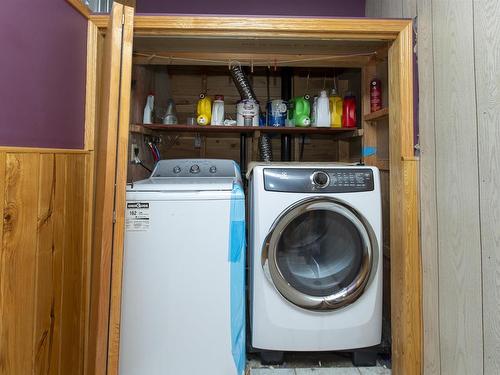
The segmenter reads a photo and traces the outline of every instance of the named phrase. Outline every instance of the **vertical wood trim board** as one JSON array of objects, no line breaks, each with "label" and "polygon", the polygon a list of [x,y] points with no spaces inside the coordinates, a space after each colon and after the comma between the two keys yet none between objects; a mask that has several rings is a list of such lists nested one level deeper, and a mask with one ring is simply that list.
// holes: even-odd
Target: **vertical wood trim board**
[{"label": "vertical wood trim board", "polygon": [[478,138],[478,153],[479,175],[481,237],[482,251],[483,323],[484,331],[483,336],[484,374],[500,374],[500,2],[496,0],[475,0],[474,4],[474,32],[476,93]]},{"label": "vertical wood trim board", "polygon": [[416,375],[422,373],[422,364],[421,275],[420,268],[421,260],[419,239],[418,202],[418,162],[413,156],[413,84],[412,26],[410,22],[389,49],[389,80],[390,84],[389,95],[389,126],[391,130],[389,135],[390,153],[390,181],[391,273],[391,311],[393,372],[398,375]]},{"label": "vertical wood trim board", "polygon": [[[108,360],[109,330],[112,267],[113,263],[113,248],[115,232],[115,213],[117,198],[117,190],[125,189],[126,178],[121,181],[119,173],[122,167],[126,167],[126,157],[123,161],[123,147],[120,147],[124,137],[120,122],[123,118],[118,111],[129,111],[129,103],[123,104],[120,100],[122,82],[127,87],[130,83],[130,73],[122,77],[122,70],[128,62],[123,61],[123,41],[127,36],[124,32],[124,23],[128,22],[124,6],[115,1],[111,12],[103,50],[101,88],[99,103],[100,113],[96,159],[95,196],[95,208],[92,268],[91,314],[89,348],[89,373],[98,375],[107,373]],[[128,140],[128,119],[127,117],[125,144]],[[124,211],[117,211],[116,215],[124,215]],[[125,199],[123,194],[123,202],[118,202],[124,206]]]},{"label": "vertical wood trim board", "polygon": [[26,374],[31,372],[33,365],[32,347],[35,326],[33,311],[35,307],[35,273],[36,269],[37,227],[38,195],[39,154],[7,154],[5,164],[6,173],[5,182],[3,221],[2,266],[1,292],[2,304],[2,335],[0,339],[0,362],[5,373],[18,374]]},{"label": "vertical wood trim board", "polygon": [[120,107],[118,132],[115,203],[116,221],[114,227],[114,235],[112,261],[110,314],[108,356],[108,375],[118,375],[120,330],[122,278],[125,222],[125,215],[128,150],[129,127],[130,121],[130,108],[132,73],[132,59],[134,7],[124,6],[124,15],[121,76],[120,98]]},{"label": "vertical wood trim board", "polygon": [[35,326],[33,343],[34,371],[37,374],[44,374],[49,373],[50,355],[50,348],[48,344],[53,341],[52,297],[53,289],[53,271],[54,273],[52,258],[53,251],[54,223],[55,173],[54,154],[45,154],[40,156],[40,169],[38,186],[39,190],[38,213],[38,237],[36,255],[35,293],[35,303],[34,316]]},{"label": "vertical wood trim board", "polygon": [[439,281],[438,242],[437,233],[438,227],[437,216],[436,173],[436,155],[434,109],[434,81],[432,20],[432,0],[418,0],[418,40],[417,47],[419,70],[419,109],[420,145],[421,149],[420,158],[420,198],[421,220],[421,236],[423,287],[423,346],[424,366],[423,371],[424,375],[440,375],[440,345],[439,322]]},{"label": "vertical wood trim board", "polygon": [[84,369],[83,374],[90,375],[91,363],[89,363],[91,350],[90,343],[90,322],[92,281],[92,259],[93,231],[94,205],[95,161],[94,152],[90,152],[87,156],[86,165],[86,172],[85,183],[87,187],[85,201],[84,214],[85,212],[84,222],[86,225],[84,239],[84,250],[85,250],[83,279],[82,298],[85,301],[84,306],[85,310],[83,318],[85,319],[83,324],[85,332],[84,339]]},{"label": "vertical wood trim board", "polygon": [[85,156],[83,155],[78,158],[66,158],[66,191],[64,205],[66,213],[64,223],[64,249],[71,249],[71,251],[64,251],[62,277],[63,277],[62,304],[61,345],[64,350],[64,355],[61,355],[61,374],[83,374],[84,332],[82,321],[84,309],[81,292],[83,288],[82,272],[85,258],[83,249],[85,226],[83,222],[84,216],[85,190]]},{"label": "vertical wood trim board", "polygon": [[5,152],[0,153],[0,207],[3,219],[0,232],[0,375],[21,374],[83,374],[84,353],[83,348],[86,333],[83,324],[87,310],[81,294],[83,277],[88,271],[82,266],[87,250],[82,245],[86,233],[87,218],[82,208],[84,195],[92,188],[85,179],[88,168],[86,153]]},{"label": "vertical wood trim board", "polygon": [[98,77],[98,48],[99,30],[92,21],[88,21],[87,36],[87,55],[86,78],[85,120],[85,131],[84,150],[94,150],[95,144],[95,131],[97,119],[97,103],[98,99],[97,95]]},{"label": "vertical wood trim board", "polygon": [[482,301],[478,174],[477,128],[475,101],[473,23],[473,0],[456,1],[441,0],[432,2],[433,22],[433,52],[435,73],[436,171],[439,260],[439,299],[441,370],[442,375],[483,374]]},{"label": "vertical wood trim board", "polygon": [[53,339],[52,346],[49,351],[51,363],[49,370],[51,374],[60,374],[60,367],[62,347],[61,339],[62,337],[62,302],[63,288],[64,246],[66,233],[64,231],[64,218],[66,215],[66,210],[65,205],[67,192],[65,188],[67,180],[66,155],[55,155],[55,170],[54,174],[56,179],[54,212],[58,213],[54,218],[54,233],[60,234],[53,239],[53,249],[52,260],[53,268],[52,272],[53,286],[53,297],[51,313],[53,317],[51,332]]}]

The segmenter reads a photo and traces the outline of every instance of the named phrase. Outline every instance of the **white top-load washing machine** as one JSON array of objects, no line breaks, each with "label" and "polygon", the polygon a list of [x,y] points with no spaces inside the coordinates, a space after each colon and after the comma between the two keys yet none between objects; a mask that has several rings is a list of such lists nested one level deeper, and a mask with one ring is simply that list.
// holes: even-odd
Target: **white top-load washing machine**
[{"label": "white top-load washing machine", "polygon": [[252,347],[260,349],[282,351],[315,351],[346,350],[372,346],[381,343],[382,303],[382,256],[381,199],[378,169],[373,167],[317,163],[313,165],[278,163],[254,166],[249,188],[250,232],[249,251],[250,263],[250,288]]},{"label": "white top-load washing machine", "polygon": [[163,160],[158,163],[150,178],[128,186],[126,196],[126,226],[124,251],[119,370],[120,375],[176,375],[211,374],[224,375],[242,374],[245,363],[245,204],[239,169],[234,161],[224,160]]}]

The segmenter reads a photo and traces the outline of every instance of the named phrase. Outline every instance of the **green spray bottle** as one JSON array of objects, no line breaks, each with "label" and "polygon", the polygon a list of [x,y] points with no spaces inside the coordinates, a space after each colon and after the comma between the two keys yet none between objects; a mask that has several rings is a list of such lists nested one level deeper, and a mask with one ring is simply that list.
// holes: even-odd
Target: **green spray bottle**
[{"label": "green spray bottle", "polygon": [[297,127],[306,127],[310,126],[311,122],[310,115],[310,109],[309,94],[304,96],[296,97],[292,99],[293,103],[293,124]]}]

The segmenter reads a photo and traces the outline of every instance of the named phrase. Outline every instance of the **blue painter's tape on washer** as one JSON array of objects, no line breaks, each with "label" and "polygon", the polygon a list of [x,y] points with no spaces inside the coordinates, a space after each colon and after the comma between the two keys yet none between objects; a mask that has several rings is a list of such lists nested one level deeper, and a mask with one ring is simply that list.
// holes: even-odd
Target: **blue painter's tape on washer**
[{"label": "blue painter's tape on washer", "polygon": [[229,261],[231,262],[230,275],[231,328],[232,354],[238,374],[243,374],[245,369],[246,361],[246,334],[245,329],[246,325],[245,300],[245,260],[246,240],[245,217],[245,203],[244,194],[242,186],[238,184],[234,184],[231,197],[230,220],[229,255]]}]

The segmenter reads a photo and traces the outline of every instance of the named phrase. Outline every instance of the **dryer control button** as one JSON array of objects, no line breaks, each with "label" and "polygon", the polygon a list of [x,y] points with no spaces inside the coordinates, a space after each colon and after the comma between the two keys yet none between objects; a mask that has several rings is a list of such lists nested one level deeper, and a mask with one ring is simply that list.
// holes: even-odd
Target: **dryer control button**
[{"label": "dryer control button", "polygon": [[209,172],[213,174],[217,172],[217,170],[216,166],[211,166],[209,170]]},{"label": "dryer control button", "polygon": [[318,172],[314,172],[312,176],[312,181],[315,186],[322,188],[328,186],[330,180],[328,174],[322,171],[316,171]]},{"label": "dryer control button", "polygon": [[176,174],[180,173],[181,171],[181,170],[180,166],[176,166],[173,168],[173,172]]},{"label": "dryer control button", "polygon": [[190,171],[191,173],[195,174],[200,172],[200,167],[196,164],[195,164],[191,166]]}]

